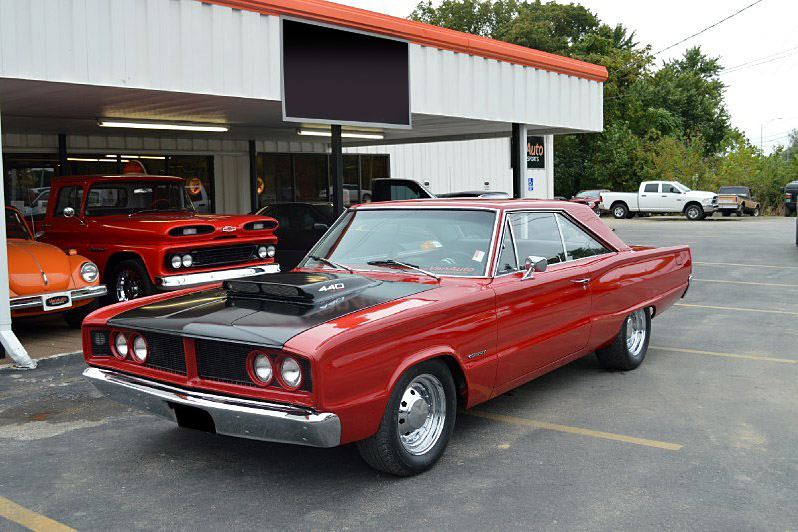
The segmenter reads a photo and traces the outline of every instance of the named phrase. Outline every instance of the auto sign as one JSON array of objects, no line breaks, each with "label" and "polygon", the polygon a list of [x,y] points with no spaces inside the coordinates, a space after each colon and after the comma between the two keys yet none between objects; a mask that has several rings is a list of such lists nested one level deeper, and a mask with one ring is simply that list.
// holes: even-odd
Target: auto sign
[{"label": "auto sign", "polygon": [[231,232],[236,231],[236,227],[234,226],[224,226],[222,229],[223,232]]},{"label": "auto sign", "polygon": [[71,297],[69,293],[60,293],[58,294],[51,294],[43,297],[43,309],[46,311],[62,309],[71,306]]}]

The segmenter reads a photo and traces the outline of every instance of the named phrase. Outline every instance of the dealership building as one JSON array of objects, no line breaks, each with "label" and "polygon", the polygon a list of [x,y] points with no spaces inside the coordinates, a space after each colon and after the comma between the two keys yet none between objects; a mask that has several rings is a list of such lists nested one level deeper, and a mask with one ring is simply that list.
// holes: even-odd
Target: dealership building
[{"label": "dealership building", "polygon": [[[117,174],[131,158],[143,162],[150,174],[179,175],[201,185],[195,198],[200,212],[244,213],[272,203],[334,201],[341,205],[368,200],[372,178],[410,178],[426,184],[435,193],[468,190],[506,191],[517,197],[553,197],[553,135],[602,131],[604,67],[488,39],[319,0],[0,0],[0,127],[4,202],[34,216],[41,209],[53,176],[79,174]],[[7,291],[0,294],[0,331],[5,349],[23,360],[24,351],[11,334]],[[7,282],[6,256],[3,248],[0,282]]]}]

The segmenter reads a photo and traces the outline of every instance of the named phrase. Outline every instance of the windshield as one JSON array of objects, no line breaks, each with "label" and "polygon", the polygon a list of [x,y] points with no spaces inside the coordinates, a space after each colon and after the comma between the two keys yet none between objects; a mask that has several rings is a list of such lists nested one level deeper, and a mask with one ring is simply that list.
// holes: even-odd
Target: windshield
[{"label": "windshield", "polygon": [[[395,209],[373,210],[348,211],[339,222],[320,242],[311,254],[354,269],[371,270],[390,266],[375,265],[368,262],[391,260],[402,262],[439,275],[466,276],[482,276],[486,274],[489,253],[496,215],[493,211],[470,209]],[[320,267],[319,262],[307,257],[299,267]]]},{"label": "windshield", "polygon": [[18,213],[11,209],[6,209],[6,237],[12,239],[22,239],[27,240],[31,238],[26,226],[20,218]]},{"label": "windshield", "polygon": [[180,182],[146,181],[121,181],[117,182],[108,182],[95,185],[90,188],[85,211],[86,216],[130,215],[140,212],[194,212],[194,207],[187,195],[184,184]]},{"label": "windshield", "polygon": [[672,182],[672,184],[679,188],[684,192],[686,193],[691,191],[692,190],[688,187],[678,182]]}]

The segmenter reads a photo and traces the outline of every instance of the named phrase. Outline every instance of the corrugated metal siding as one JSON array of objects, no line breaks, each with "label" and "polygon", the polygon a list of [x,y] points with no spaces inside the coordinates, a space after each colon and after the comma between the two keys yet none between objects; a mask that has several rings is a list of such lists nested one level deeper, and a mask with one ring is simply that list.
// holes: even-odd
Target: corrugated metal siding
[{"label": "corrugated metal siding", "polygon": [[0,77],[4,77],[257,98],[280,101],[280,59],[279,20],[274,17],[186,0],[0,0]]},{"label": "corrugated metal siding", "polygon": [[[280,45],[279,18],[188,0],[0,0],[0,77],[4,77],[278,100],[280,100]],[[412,113],[531,124],[537,126],[592,131],[602,130],[602,83],[446,50],[410,44]]]},{"label": "corrugated metal siding", "polygon": [[359,147],[343,149],[347,153],[390,154],[391,177],[411,178],[421,182],[429,182],[430,189],[435,193],[470,190],[483,190],[485,181],[489,181],[490,190],[512,193],[512,173],[510,167],[510,151],[509,138],[460,141]]}]

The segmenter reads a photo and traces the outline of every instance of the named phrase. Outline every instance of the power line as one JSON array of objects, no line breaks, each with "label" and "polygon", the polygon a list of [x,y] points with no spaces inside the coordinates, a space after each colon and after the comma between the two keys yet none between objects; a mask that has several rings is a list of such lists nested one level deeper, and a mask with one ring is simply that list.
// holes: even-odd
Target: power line
[{"label": "power line", "polygon": [[735,73],[745,69],[759,66],[776,61],[788,58],[797,54],[798,52],[793,52],[782,56],[760,61],[752,64],[748,64],[744,66],[740,66],[724,69],[719,74]]},{"label": "power line", "polygon": [[732,70],[746,66],[752,63],[758,62],[762,60],[768,59],[772,57],[780,56],[782,54],[796,50],[798,50],[798,46],[791,48],[774,53],[768,55],[753,59],[743,63],[731,67],[727,67],[723,70]]},{"label": "power line", "polygon": [[687,41],[688,40],[701,34],[732,18],[757,4],[763,0],[757,0],[734,13],[715,23],[683,39],[653,54],[655,56],[659,55],[659,54]]}]

